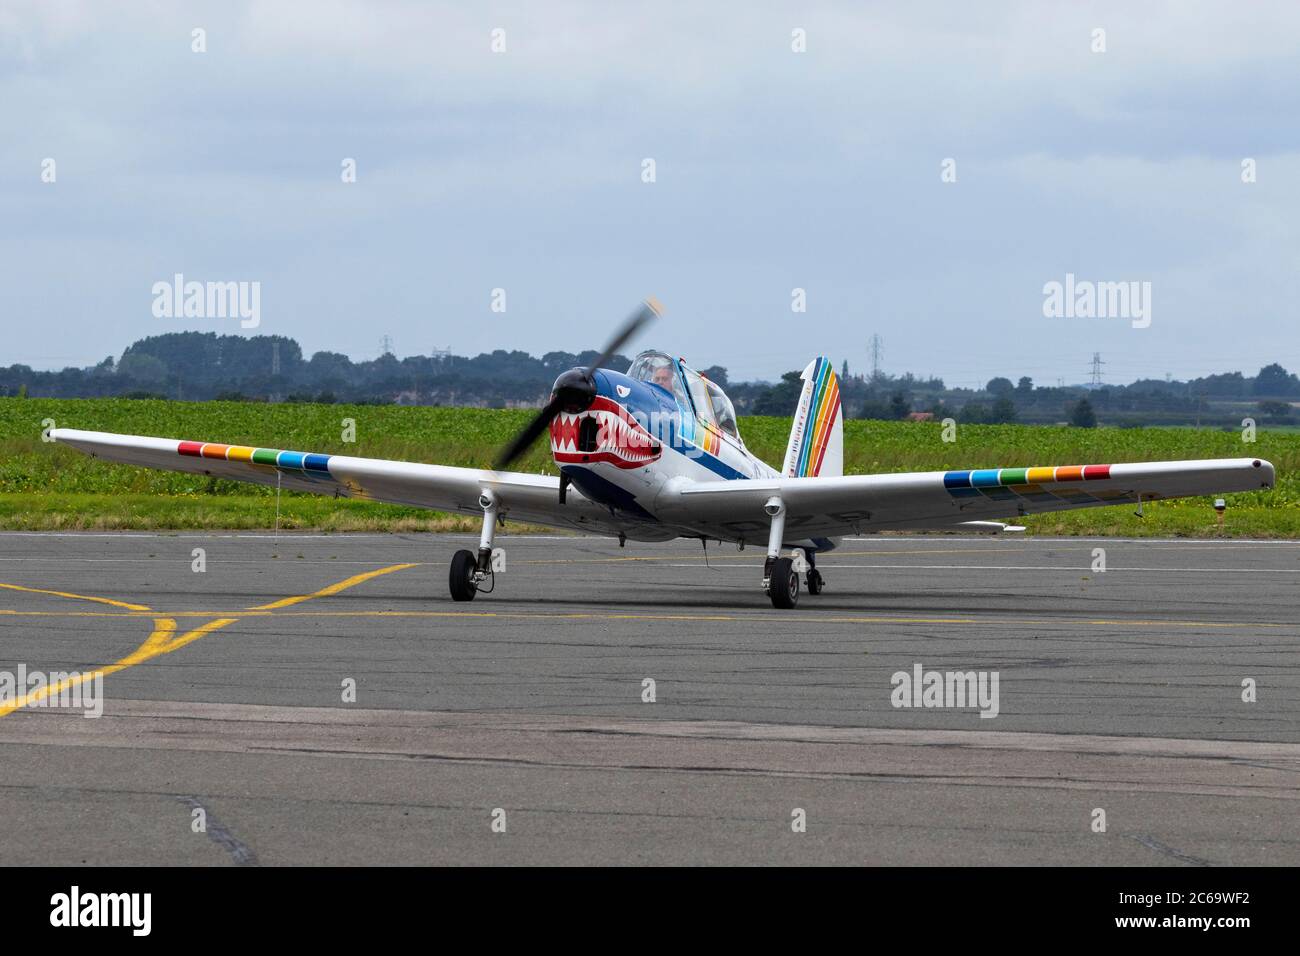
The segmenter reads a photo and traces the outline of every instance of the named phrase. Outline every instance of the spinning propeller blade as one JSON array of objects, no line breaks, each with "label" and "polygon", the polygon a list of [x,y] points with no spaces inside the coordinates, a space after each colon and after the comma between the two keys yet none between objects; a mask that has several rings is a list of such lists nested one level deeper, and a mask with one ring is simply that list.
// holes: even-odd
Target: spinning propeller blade
[{"label": "spinning propeller blade", "polygon": [[525,452],[547,428],[561,409],[559,398],[555,395],[514,439],[499,452],[493,468],[500,470],[506,468]]},{"label": "spinning propeller blade", "polygon": [[640,331],[644,326],[662,313],[662,305],[652,296],[645,299],[640,308],[627,319],[623,326],[606,346],[600,355],[587,369],[588,376],[606,363]]},{"label": "spinning propeller blade", "polygon": [[649,297],[624,323],[607,344],[595,361],[587,368],[575,368],[565,372],[557,379],[550,400],[518,435],[500,451],[494,464],[495,469],[504,469],[525,453],[562,410],[581,411],[590,406],[596,395],[594,372],[605,364],[637,334],[649,322],[662,313],[662,307],[654,297]]}]

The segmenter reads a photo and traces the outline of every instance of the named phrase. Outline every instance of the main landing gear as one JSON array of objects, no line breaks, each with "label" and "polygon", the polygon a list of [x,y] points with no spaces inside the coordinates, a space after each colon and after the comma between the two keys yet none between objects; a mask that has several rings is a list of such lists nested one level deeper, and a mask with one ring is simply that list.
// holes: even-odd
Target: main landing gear
[{"label": "main landing gear", "polygon": [[793,567],[793,559],[786,557],[768,558],[765,566],[764,587],[768,594],[774,607],[781,609],[791,609],[797,606],[800,589],[799,573]]},{"label": "main landing gear", "polygon": [[824,583],[822,577],[815,567],[815,555],[810,552],[800,559],[781,556],[782,539],[784,535],[785,509],[779,496],[773,496],[765,503],[764,510],[771,520],[767,556],[764,567],[763,588],[770,598],[774,607],[781,609],[791,609],[797,606],[800,589],[799,573],[806,568],[806,580],[808,593],[814,595],[821,593]]},{"label": "main landing gear", "polygon": [[492,557],[494,537],[499,511],[496,496],[489,490],[480,494],[479,503],[484,513],[480,543],[477,555],[466,549],[458,550],[452,557],[449,578],[449,588],[453,600],[459,602],[473,600],[483,581],[493,576]]}]

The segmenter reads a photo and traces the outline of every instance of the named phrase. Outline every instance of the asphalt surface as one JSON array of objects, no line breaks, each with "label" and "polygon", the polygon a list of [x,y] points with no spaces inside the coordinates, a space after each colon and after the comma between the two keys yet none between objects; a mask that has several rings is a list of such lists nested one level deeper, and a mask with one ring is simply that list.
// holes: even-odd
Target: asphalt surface
[{"label": "asphalt surface", "polygon": [[[500,536],[507,564],[493,592],[461,605],[447,598],[447,562],[467,536],[2,535],[0,554],[0,672],[104,672],[102,718],[28,697],[19,709],[0,707],[0,864],[579,863],[1300,864],[1300,544],[934,536],[851,539],[818,562],[828,588],[790,612],[775,611],[758,588],[762,553],[689,544],[627,546],[603,539]],[[893,675],[923,671],[997,673],[996,717],[982,718],[978,706],[894,707]],[[1255,683],[1255,701],[1243,701],[1243,681]],[[1102,547],[1107,571],[1093,570]]]}]

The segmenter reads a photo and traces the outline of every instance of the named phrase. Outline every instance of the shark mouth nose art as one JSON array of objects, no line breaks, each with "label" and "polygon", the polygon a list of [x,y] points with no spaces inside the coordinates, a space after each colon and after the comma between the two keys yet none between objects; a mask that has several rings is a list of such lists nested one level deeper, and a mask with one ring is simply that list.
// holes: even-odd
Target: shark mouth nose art
[{"label": "shark mouth nose art", "polygon": [[625,469],[638,467],[660,459],[663,446],[620,405],[602,396],[598,396],[588,410],[575,414],[561,412],[550,424],[551,446],[554,459],[561,464],[585,464],[603,461]]}]

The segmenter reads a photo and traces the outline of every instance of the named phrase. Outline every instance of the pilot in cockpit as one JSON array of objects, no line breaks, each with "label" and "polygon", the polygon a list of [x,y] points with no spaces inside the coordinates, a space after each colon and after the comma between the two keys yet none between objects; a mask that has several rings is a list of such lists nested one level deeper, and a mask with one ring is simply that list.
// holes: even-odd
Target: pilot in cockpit
[{"label": "pilot in cockpit", "polygon": [[672,358],[665,353],[654,351],[645,351],[636,356],[629,368],[628,375],[632,378],[659,386],[672,393],[676,382],[675,368]]}]

